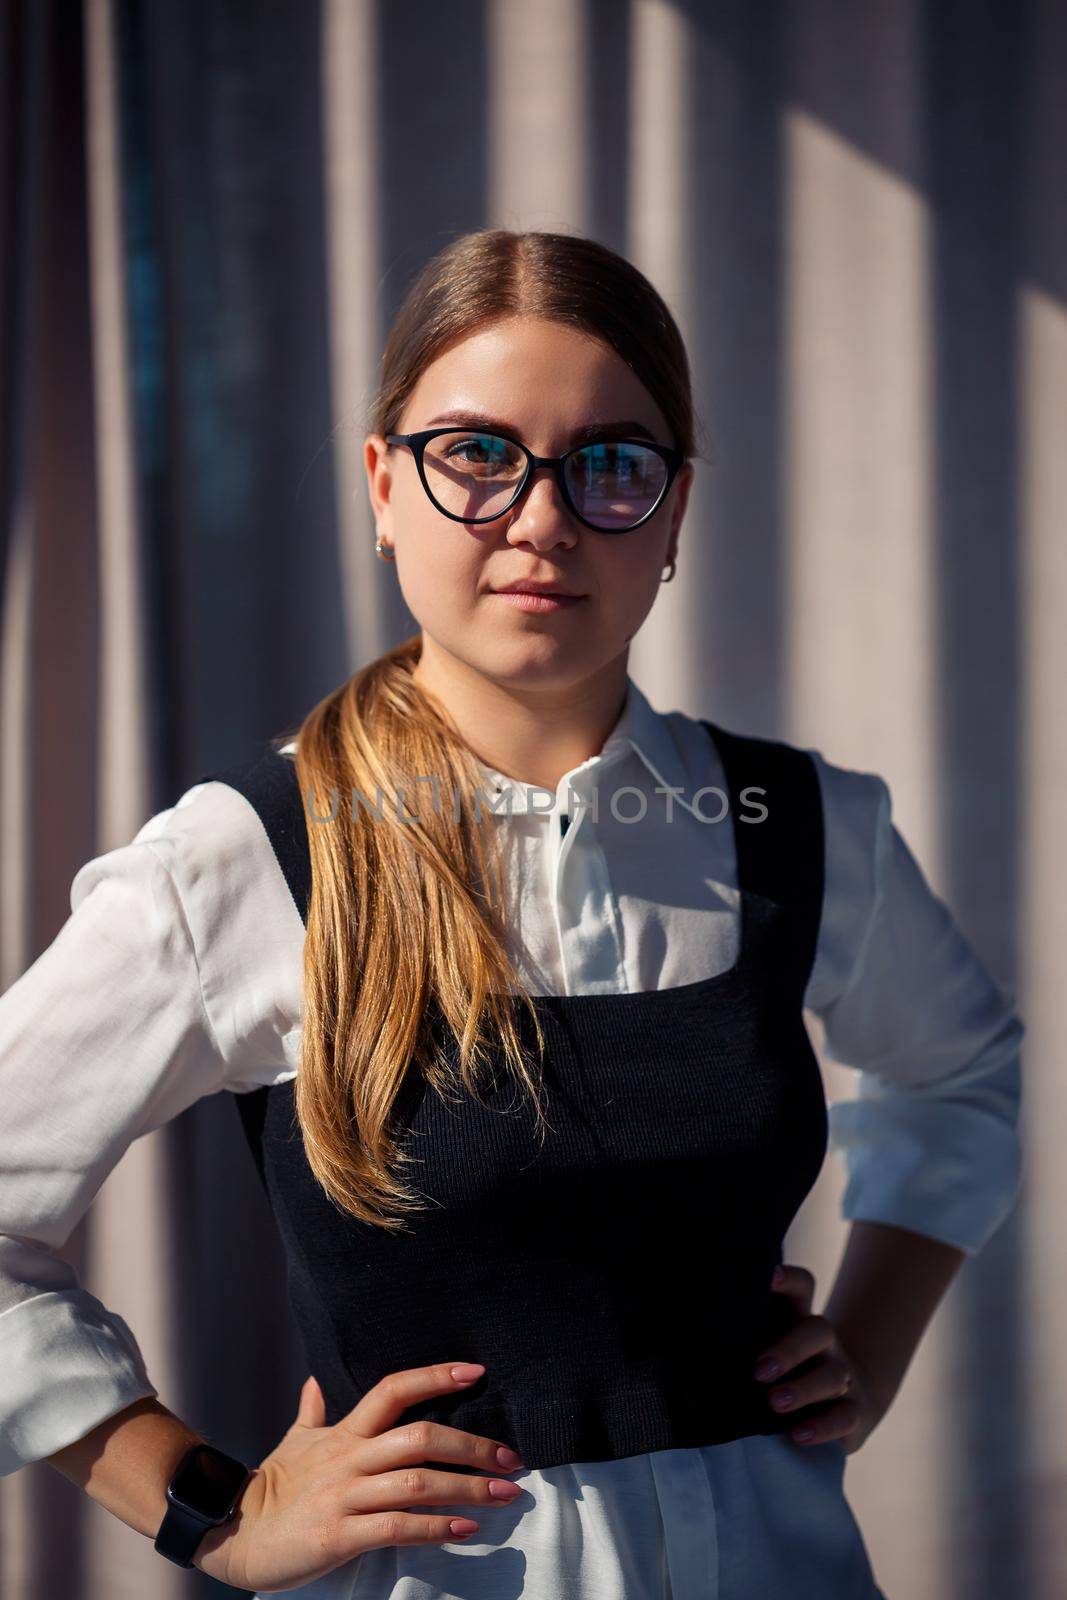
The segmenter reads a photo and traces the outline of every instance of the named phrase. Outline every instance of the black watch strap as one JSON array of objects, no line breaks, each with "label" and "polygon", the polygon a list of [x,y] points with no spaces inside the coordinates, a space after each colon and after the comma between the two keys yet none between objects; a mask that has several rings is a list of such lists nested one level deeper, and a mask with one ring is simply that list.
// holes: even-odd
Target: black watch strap
[{"label": "black watch strap", "polygon": [[170,1505],[157,1533],[154,1546],[157,1552],[183,1567],[190,1567],[198,1546],[206,1533],[220,1524],[197,1516],[181,1507]]}]

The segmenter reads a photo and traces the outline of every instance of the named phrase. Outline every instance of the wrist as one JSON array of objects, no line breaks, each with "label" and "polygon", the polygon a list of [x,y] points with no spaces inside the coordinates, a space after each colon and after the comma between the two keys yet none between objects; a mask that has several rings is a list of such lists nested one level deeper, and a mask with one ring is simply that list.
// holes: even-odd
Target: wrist
[{"label": "wrist", "polygon": [[242,1494],[233,1517],[228,1521],[208,1530],[200,1541],[190,1563],[208,1576],[237,1588],[247,1588],[241,1577],[241,1564],[235,1557],[241,1539],[246,1535],[262,1493],[263,1474],[259,1468],[255,1468]]},{"label": "wrist", "polygon": [[862,1337],[862,1331],[851,1327],[846,1320],[837,1321],[830,1312],[826,1312],[827,1319],[833,1324],[838,1340],[848,1360],[857,1373],[861,1385],[880,1419],[889,1408],[901,1384],[903,1373],[898,1364],[889,1358],[885,1349],[872,1345]]},{"label": "wrist", "polygon": [[232,1563],[232,1544],[235,1528],[233,1522],[207,1530],[191,1560],[191,1565],[213,1578],[224,1583],[233,1584],[229,1574]]}]

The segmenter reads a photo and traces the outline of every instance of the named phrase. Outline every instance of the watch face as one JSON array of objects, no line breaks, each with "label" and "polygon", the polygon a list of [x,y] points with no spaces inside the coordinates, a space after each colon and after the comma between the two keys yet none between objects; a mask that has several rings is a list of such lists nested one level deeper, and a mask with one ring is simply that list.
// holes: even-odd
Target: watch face
[{"label": "watch face", "polygon": [[209,1519],[221,1519],[226,1515],[248,1475],[241,1463],[206,1445],[199,1445],[192,1450],[180,1468],[170,1487],[170,1498],[187,1510]]}]

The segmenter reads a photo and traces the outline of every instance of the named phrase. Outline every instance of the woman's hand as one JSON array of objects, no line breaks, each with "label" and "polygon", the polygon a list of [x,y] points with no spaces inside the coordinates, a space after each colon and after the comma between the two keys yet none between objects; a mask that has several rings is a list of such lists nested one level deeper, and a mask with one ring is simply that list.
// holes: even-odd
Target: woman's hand
[{"label": "woman's hand", "polygon": [[[521,1459],[502,1442],[425,1420],[401,1423],[404,1410],[435,1395],[469,1388],[485,1370],[477,1365],[459,1364],[442,1363],[386,1374],[336,1425],[326,1426],[323,1395],[313,1375],[304,1384],[297,1416],[279,1444],[260,1464],[242,1495],[234,1521],[207,1532],[194,1557],[194,1566],[234,1587],[266,1593],[299,1588],[369,1550],[386,1546],[456,1542],[478,1529],[478,1521],[428,1512],[434,1505],[469,1505],[472,1511],[511,1503],[523,1490],[498,1475],[523,1469]],[[461,1474],[425,1467],[425,1460],[456,1463],[496,1476]]]},{"label": "woman's hand", "polygon": [[887,1409],[877,1398],[874,1384],[844,1348],[834,1327],[825,1316],[811,1314],[815,1285],[814,1276],[804,1267],[781,1265],[775,1268],[771,1288],[790,1297],[798,1308],[799,1319],[760,1356],[753,1373],[757,1380],[774,1385],[768,1391],[768,1403],[781,1415],[825,1401],[816,1412],[808,1412],[788,1436],[802,1446],[840,1439],[849,1454],[860,1448]]}]

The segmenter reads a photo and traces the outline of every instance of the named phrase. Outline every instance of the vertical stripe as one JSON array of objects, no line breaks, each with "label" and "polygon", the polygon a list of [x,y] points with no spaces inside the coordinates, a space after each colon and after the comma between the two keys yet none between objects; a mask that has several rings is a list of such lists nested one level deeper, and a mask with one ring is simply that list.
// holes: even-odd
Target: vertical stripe
[{"label": "vertical stripe", "polygon": [[788,732],[839,760],[885,774],[917,852],[927,864],[935,859],[934,800],[938,778],[931,513],[928,220],[921,195],[805,112],[787,113],[787,388]]},{"label": "vertical stripe", "polygon": [[584,137],[587,38],[585,5],[574,0],[544,0],[534,7],[523,0],[497,0],[488,7],[488,94],[486,138],[489,161],[487,224],[516,229],[583,229],[588,208],[588,150]]},{"label": "vertical stripe", "polygon": [[394,642],[385,635],[381,588],[395,586],[395,574],[376,557],[374,520],[367,493],[363,453],[365,412],[374,388],[382,333],[377,296],[380,276],[377,227],[379,173],[385,158],[377,143],[378,107],[377,45],[374,8],[369,0],[322,0],[322,143],[325,174],[331,400],[338,431],[332,455],[336,478],[337,532],[349,663],[372,658]]},{"label": "vertical stripe", "polygon": [[[100,687],[97,728],[98,819],[97,852],[113,849],[131,839],[151,809],[139,530],[137,524],[135,441],[131,406],[121,182],[124,167],[120,132],[117,31],[113,0],[88,0],[85,15],[85,84],[87,173],[100,610]],[[85,1224],[88,1253],[83,1283],[132,1327],[160,1395],[174,1397],[180,1380],[169,1332],[181,1311],[157,1273],[158,1262],[175,1259],[163,1185],[168,1131],[160,1130],[137,1142],[102,1184]],[[85,1577],[89,1593],[109,1587],[109,1575],[120,1570],[132,1588],[151,1593],[160,1600],[180,1600],[186,1588],[182,1574],[159,1559],[150,1540],[130,1537],[130,1530],[114,1518],[89,1517],[86,1522]]]},{"label": "vertical stripe", "polygon": [[[696,46],[696,25],[683,8],[657,0],[644,0],[631,9],[631,109],[627,156],[629,233],[620,248],[650,279],[669,306],[685,340],[688,333],[695,291],[691,267],[692,186],[697,179],[692,166],[698,155],[691,146],[690,57]],[[653,612],[630,647],[630,671],[648,685],[651,695],[662,703],[678,704],[695,691],[684,651],[677,650],[676,641],[695,621],[703,600],[695,586],[681,579],[660,587]],[[678,574],[687,571],[687,555],[679,553]],[[700,510],[691,502],[690,516],[694,521]]]},{"label": "vertical stripe", "polygon": [[1027,621],[1022,782],[1026,849],[1023,866],[1024,912],[1020,961],[1026,984],[1020,1005],[1028,1026],[1026,1054],[1033,1075],[1023,1094],[1026,1199],[1031,1219],[1026,1238],[1024,1379],[1032,1430],[1027,1470],[1037,1488],[1035,1511],[1050,1567],[1048,1593],[1062,1591],[1067,1580],[1067,1559],[1062,1536],[1062,1498],[1051,1486],[1067,1481],[1067,1301],[1060,1271],[1062,1218],[1067,1199],[1063,1138],[1067,1122],[1067,1016],[1063,1001],[1063,954],[1067,946],[1067,900],[1062,885],[1067,787],[1067,720],[1064,703],[1067,669],[1067,543],[1064,510],[1067,500],[1067,451],[1063,448],[1067,411],[1067,306],[1032,282],[1020,294],[1020,371],[1023,414],[1022,511],[1023,552],[1022,609]]},{"label": "vertical stripe", "polygon": [[31,740],[29,667],[33,580],[32,512],[25,484],[16,483],[0,609],[0,955],[0,988],[6,988],[23,972],[32,958],[29,942],[28,900],[31,890],[26,842],[31,827],[28,754]]},{"label": "vertical stripe", "polygon": [[98,849],[111,849],[131,838],[149,811],[147,757],[142,592],[136,512],[134,444],[130,400],[122,214],[120,141],[115,61],[115,22],[110,0],[90,0],[86,12],[86,124],[90,268],[100,603],[100,695],[98,709]]}]

